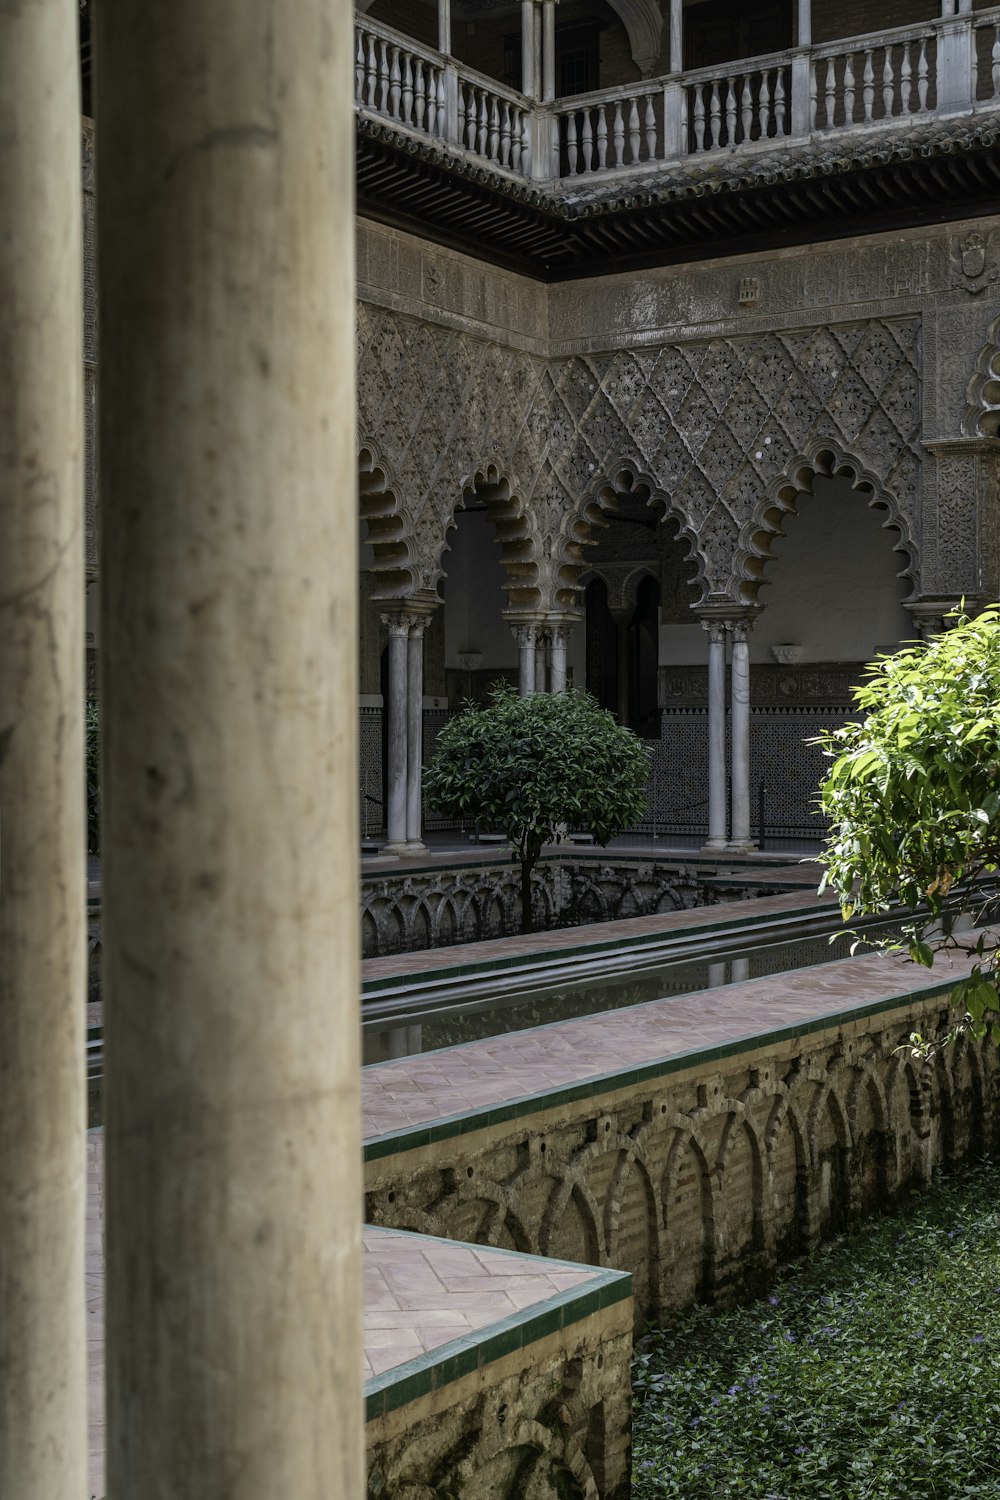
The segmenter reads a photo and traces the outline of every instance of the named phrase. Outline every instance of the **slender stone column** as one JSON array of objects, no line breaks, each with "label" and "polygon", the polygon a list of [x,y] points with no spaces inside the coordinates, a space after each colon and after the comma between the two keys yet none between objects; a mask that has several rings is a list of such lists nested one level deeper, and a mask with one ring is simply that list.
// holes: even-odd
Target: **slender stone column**
[{"label": "slender stone column", "polygon": [[708,964],[708,987],[711,988],[724,986],[727,982],[728,976],[728,964],[724,961]]},{"label": "slender stone column", "polygon": [[535,69],[534,0],[522,0],[521,7],[522,77],[522,94],[531,99],[535,98]]},{"label": "slender stone column", "polygon": [[749,633],[752,621],[735,619],[729,625],[732,641],[731,688],[732,699],[731,718],[732,794],[731,848],[752,848],[750,837],[750,798],[749,781],[750,759],[750,692]]},{"label": "slender stone column", "polygon": [[669,68],[672,73],[680,73],[683,69],[683,0],[670,0],[670,35]]},{"label": "slender stone column", "polygon": [[726,769],[726,695],[725,691],[726,631],[722,621],[708,620],[702,622],[709,639],[708,668],[708,742],[709,756],[708,779],[709,801],[707,850],[725,848],[727,841]]},{"label": "slender stone column", "polygon": [[750,963],[749,958],[734,958],[731,963],[731,982],[734,983],[746,982],[750,977]]},{"label": "slender stone column", "polygon": [[425,849],[422,839],[422,771],[423,725],[423,639],[426,622],[423,618],[411,621],[407,646],[408,662],[407,675],[406,828],[406,853],[418,853]]},{"label": "slender stone column", "polygon": [[543,0],[543,102],[554,102],[556,91],[555,50],[555,12],[556,0]]},{"label": "slender stone column", "polygon": [[798,0],[797,7],[797,46],[802,49],[811,45],[811,0]]},{"label": "slender stone column", "polygon": [[617,716],[621,725],[629,724],[629,628],[631,617],[631,611],[627,609],[615,609],[610,611],[616,627],[616,684]]},{"label": "slender stone column", "polygon": [[551,678],[550,691],[554,693],[565,691],[567,683],[567,649],[570,627],[566,625],[557,625],[550,628],[551,656]]},{"label": "slender stone column", "polygon": [[519,624],[511,628],[519,649],[519,678],[518,689],[520,697],[525,697],[535,692],[536,638],[535,626]]},{"label": "slender stone column", "polygon": [[535,639],[535,691],[542,692],[549,690],[547,680],[547,633],[540,628],[536,628]]},{"label": "slender stone column", "polygon": [[407,803],[407,768],[408,716],[407,688],[408,670],[408,641],[411,619],[402,613],[381,616],[389,634],[388,704],[382,709],[387,715],[387,797],[386,822],[387,842],[383,852],[398,853],[406,847]]},{"label": "slender stone column", "polygon": [[447,57],[451,54],[451,9],[450,0],[438,0],[438,50]]},{"label": "slender stone column", "polygon": [[354,342],[352,10],[323,0],[182,0],[181,7],[113,4],[97,8],[101,166],[99,222],[105,757],[104,927],[106,1036],[108,1497],[355,1500],[363,1494],[357,856],[357,576]]},{"label": "slender stone column", "polygon": [[5,230],[0,233],[0,755],[0,1495],[11,1500],[79,1500],[88,1492],[84,1305],[85,1101],[84,1093],[85,883],[83,723],[82,366],[80,139],[76,0],[34,0],[0,7],[0,193]]}]

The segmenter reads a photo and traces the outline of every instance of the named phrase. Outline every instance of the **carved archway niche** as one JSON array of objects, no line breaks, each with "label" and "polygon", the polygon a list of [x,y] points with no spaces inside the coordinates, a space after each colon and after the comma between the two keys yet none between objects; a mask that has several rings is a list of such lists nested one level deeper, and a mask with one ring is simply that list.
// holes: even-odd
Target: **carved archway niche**
[{"label": "carved archway niche", "polygon": [[454,506],[437,550],[434,572],[426,581],[437,591],[439,583],[446,575],[444,557],[449,549],[448,534],[456,527],[459,514],[464,511],[482,511],[493,523],[496,541],[500,548],[500,560],[506,576],[505,587],[509,611],[516,614],[537,612],[540,598],[537,537],[530,517],[520,497],[495,463],[485,463],[474,468],[464,480],[461,499]]},{"label": "carved archway niche", "polygon": [[879,478],[852,456],[841,451],[833,443],[823,443],[812,454],[794,459],[785,473],[762,499],[738,537],[729,588],[732,597],[745,603],[757,603],[767,563],[774,558],[772,545],[775,538],[784,536],[785,517],[797,515],[800,496],[812,494],[816,477],[848,479],[854,491],[864,498],[870,508],[887,512],[882,528],[897,533],[892,548],[904,561],[896,576],[909,582],[911,591],[907,598],[912,599],[918,588],[919,551],[905,516],[896,500],[883,486]]},{"label": "carved archway niche", "polygon": [[409,597],[414,592],[415,578],[407,536],[409,524],[398,497],[398,492],[388,467],[373,445],[367,444],[361,447],[358,460],[359,480],[359,518],[367,528],[367,535],[363,534],[372,550],[372,570],[376,581],[375,598],[391,600]]},{"label": "carved archway niche", "polygon": [[[586,496],[577,511],[568,517],[563,529],[560,552],[552,583],[554,595],[553,607],[562,610],[574,610],[579,607],[582,589],[588,576],[596,572],[607,577],[607,560],[599,558],[599,551],[613,524],[624,519],[641,525],[645,516],[654,534],[651,549],[653,556],[660,553],[663,541],[662,524],[669,527],[675,541],[683,545],[693,576],[691,582],[698,597],[704,593],[705,566],[696,535],[651,478],[627,461],[610,471],[613,477],[601,479]],[[637,586],[644,572],[657,576],[646,559],[634,559],[633,586]]]}]

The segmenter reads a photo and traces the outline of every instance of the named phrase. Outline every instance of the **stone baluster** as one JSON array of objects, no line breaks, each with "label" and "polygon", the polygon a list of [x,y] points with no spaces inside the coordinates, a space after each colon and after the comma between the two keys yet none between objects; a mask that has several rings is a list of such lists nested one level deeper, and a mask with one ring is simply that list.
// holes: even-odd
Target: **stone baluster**
[{"label": "stone baluster", "polygon": [[[356,1500],[364,1494],[358,968],[357,600],[353,206],[355,128],[350,91],[352,12],[324,0],[227,0],[189,7],[96,6],[102,184],[97,197],[101,388],[104,1027],[106,1039],[107,1495],[117,1498]],[[50,196],[36,180],[25,232],[49,200],[77,216],[67,177]],[[46,130],[60,90],[38,82],[36,131]],[[62,1076],[50,1072],[43,1088],[48,1128],[64,1097]],[[77,347],[42,361],[51,388],[78,359]],[[5,1500],[54,1500],[65,1491],[2,1486]],[[63,85],[76,74],[76,58],[50,37]],[[3,17],[45,9],[33,3],[0,8]],[[66,222],[63,252],[76,262],[76,241]],[[46,1293],[58,1307],[63,1282],[51,1275]]]},{"label": "stone baluster", "polygon": [[5,230],[0,236],[0,474],[0,1184],[0,1495],[11,1500],[79,1500],[88,1493],[84,1303],[85,1106],[83,1061],[86,981],[83,707],[84,558],[83,554],[80,113],[76,0],[36,0],[0,7],[0,180]]},{"label": "stone baluster", "polygon": [[423,747],[423,640],[427,622],[423,617],[411,620],[407,646],[407,740],[406,763],[406,853],[417,854],[426,849],[422,837],[422,769]]},{"label": "stone baluster", "polygon": [[512,626],[512,632],[518,645],[519,653],[519,674],[518,689],[520,697],[526,697],[535,692],[536,651],[536,627],[532,624],[519,623]]},{"label": "stone baluster", "polygon": [[384,852],[399,853],[405,851],[407,839],[407,812],[408,712],[407,693],[408,671],[408,640],[411,621],[407,614],[397,613],[380,617],[388,632],[388,703],[382,707],[387,717],[387,797],[386,820],[387,843]]}]

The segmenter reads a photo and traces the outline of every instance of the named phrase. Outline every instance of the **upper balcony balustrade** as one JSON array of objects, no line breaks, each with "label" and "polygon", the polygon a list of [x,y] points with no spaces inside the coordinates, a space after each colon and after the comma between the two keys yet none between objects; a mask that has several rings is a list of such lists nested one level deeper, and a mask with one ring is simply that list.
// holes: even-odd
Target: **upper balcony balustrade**
[{"label": "upper balcony balustrade", "polygon": [[1000,7],[986,11],[945,15],[929,23],[900,27],[816,46],[806,45],[713,68],[671,73],[658,78],[547,102],[533,99],[361,15],[356,22],[356,106],[360,115],[394,123],[404,134],[440,145],[443,152],[564,195],[592,180],[659,173],[699,159],[708,167],[718,157],[759,152],[784,141],[790,150],[819,138],[847,138],[876,129],[899,130],[922,122],[1000,109]]}]

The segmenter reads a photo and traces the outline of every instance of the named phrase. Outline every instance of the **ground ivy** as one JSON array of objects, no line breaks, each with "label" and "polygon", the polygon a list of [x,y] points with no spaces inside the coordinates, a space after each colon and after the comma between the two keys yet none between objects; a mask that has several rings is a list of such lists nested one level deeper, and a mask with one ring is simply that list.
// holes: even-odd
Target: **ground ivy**
[{"label": "ground ivy", "polygon": [[960,1177],[943,1180],[901,1217],[882,1220],[828,1246],[783,1275],[767,1298],[721,1314],[698,1307],[639,1342],[634,1365],[634,1500],[730,1500],[914,1500],[919,1497],[953,1500],[1000,1495],[1000,1368],[1000,1208],[997,1167],[988,1163]]}]

